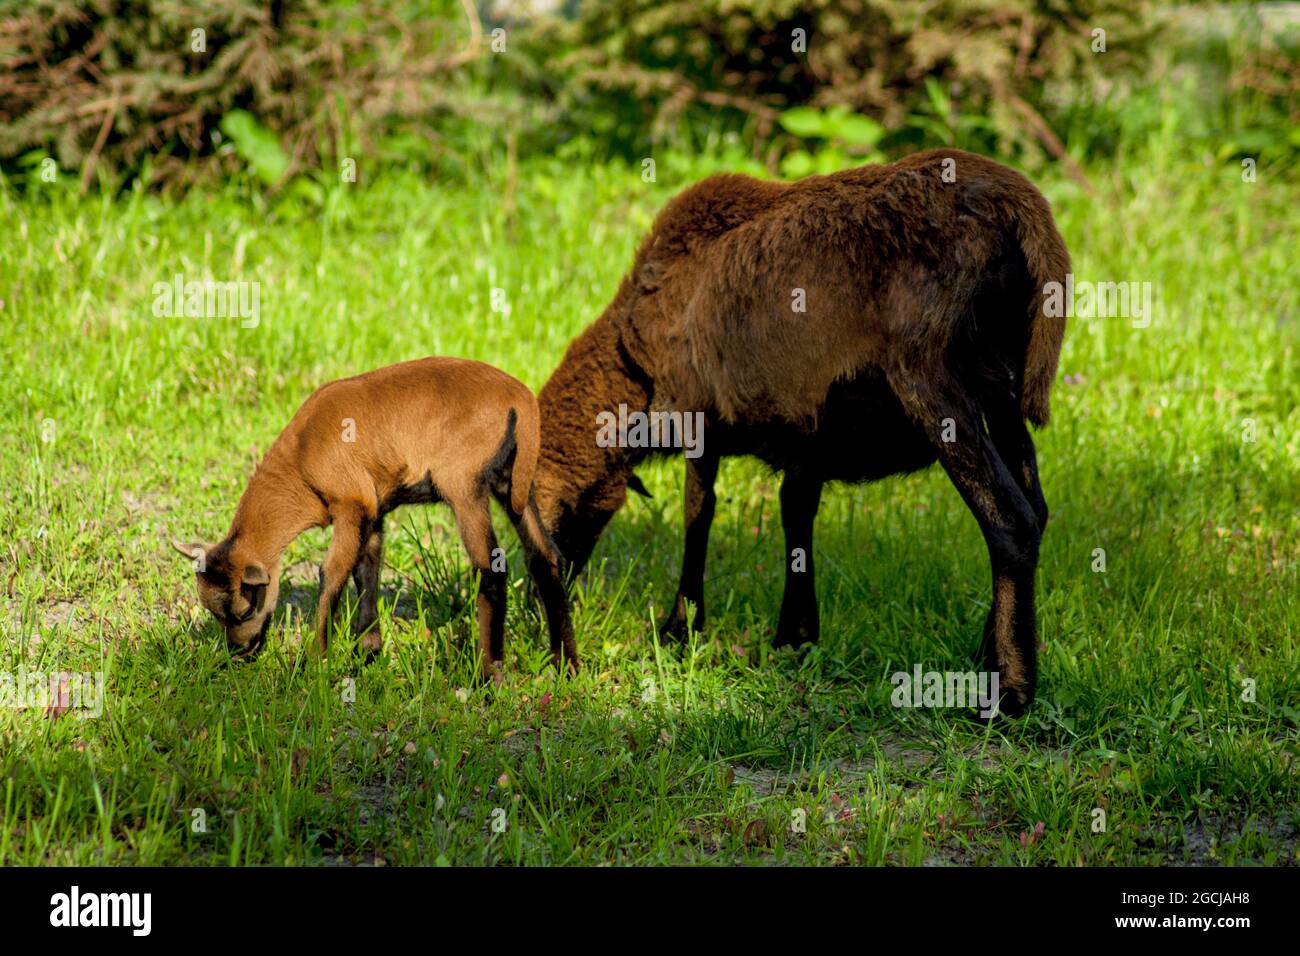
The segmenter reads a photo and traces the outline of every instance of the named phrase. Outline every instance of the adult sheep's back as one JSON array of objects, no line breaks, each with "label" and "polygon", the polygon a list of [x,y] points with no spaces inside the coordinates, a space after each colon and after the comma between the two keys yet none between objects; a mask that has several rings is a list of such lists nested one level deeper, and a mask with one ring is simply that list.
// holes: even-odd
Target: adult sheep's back
[{"label": "adult sheep's back", "polygon": [[[1026,419],[1043,424],[1064,326],[1063,318],[1042,315],[1042,289],[1048,282],[1064,282],[1070,262],[1044,197],[1020,174],[976,154],[936,149],[887,165],[868,166],[784,184],[731,175],[709,178],[680,195],[661,213],[640,251],[614,316],[630,352],[656,381],[656,404],[706,411],[730,423],[815,420],[832,383],[872,368],[929,374],[959,346],[994,371],[1009,366]],[[1023,313],[1001,316],[993,328],[977,328],[975,302],[990,282],[1005,281],[1013,265],[1025,275]]]}]

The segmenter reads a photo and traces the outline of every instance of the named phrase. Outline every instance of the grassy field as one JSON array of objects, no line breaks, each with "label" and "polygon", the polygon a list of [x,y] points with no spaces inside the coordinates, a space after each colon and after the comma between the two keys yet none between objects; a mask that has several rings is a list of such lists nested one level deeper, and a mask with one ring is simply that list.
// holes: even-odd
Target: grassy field
[{"label": "grassy field", "polygon": [[[142,193],[78,200],[72,175],[21,195],[0,186],[0,450],[4,672],[104,672],[102,715],[8,706],[0,714],[0,864],[499,864],[1056,864],[1300,862],[1300,379],[1299,184],[1267,164],[1249,184],[1236,163],[1188,155],[1168,142],[1092,173],[1095,197],[1064,178],[1040,175],[1082,280],[1151,282],[1159,309],[1147,328],[1122,318],[1072,321],[1040,459],[1052,515],[1040,565],[1041,686],[1029,717],[989,729],[953,710],[895,710],[889,676],[899,670],[967,670],[990,599],[987,554],[975,523],[941,471],[829,492],[817,523],[823,642],[802,659],[770,652],[783,564],[774,478],[748,460],[724,463],[710,565],[711,630],[685,650],[658,646],[650,625],[672,592],[680,549],[681,464],[664,460],[642,470],[654,500],[635,499],[614,521],[575,597],[582,675],[559,683],[546,664],[544,627],[525,596],[516,552],[503,688],[472,682],[472,584],[445,509],[407,508],[390,525],[381,619],[386,654],[368,669],[347,653],[295,667],[313,624],[316,571],[328,534],[311,533],[294,544],[270,648],[252,665],[231,665],[213,622],[197,607],[192,574],[165,541],[221,536],[254,463],[310,390],[331,378],[430,353],[488,360],[539,388],[571,338],[604,307],[658,206],[686,183],[735,161],[659,158],[657,183],[643,183],[639,168],[556,161],[481,165],[463,182],[438,185],[396,175],[339,186],[318,210],[278,206],[236,186],[166,202]],[[260,321],[155,316],[153,285],[176,276],[260,282]]]}]

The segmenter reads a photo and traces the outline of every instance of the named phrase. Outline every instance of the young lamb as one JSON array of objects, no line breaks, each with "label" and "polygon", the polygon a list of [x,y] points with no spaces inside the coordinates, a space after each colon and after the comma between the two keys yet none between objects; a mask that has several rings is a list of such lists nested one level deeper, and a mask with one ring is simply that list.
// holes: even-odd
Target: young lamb
[{"label": "young lamb", "polygon": [[1070,261],[1046,200],[1023,175],[983,157],[956,150],[934,150],[900,160],[782,184],[733,175],[714,176],[681,193],[660,213],[609,307],[573,343],[540,394],[543,438],[536,493],[542,518],[571,566],[581,570],[608,521],[638,484],[632,470],[653,449],[595,440],[601,418],[620,408],[704,414],[702,454],[687,458],[685,553],[676,601],[663,629],[682,633],[689,600],[703,623],[705,551],[715,504],[713,486],[721,455],[754,455],[784,474],[780,495],[787,557],[800,550],[807,564],[788,559],[776,644],[815,642],[819,634],[812,556],[813,523],[826,481],[861,482],[941,463],[982,528],[993,568],[993,597],[981,647],[988,669],[1000,671],[1004,713],[1022,712],[1035,695],[1037,643],[1034,583],[1040,540],[1048,517],[1027,422],[1045,425],[1065,322],[1043,304],[1051,283],[1065,283]]},{"label": "young lamb", "polygon": [[485,673],[499,678],[506,606],[507,570],[492,529],[489,502],[493,497],[504,507],[520,538],[547,617],[553,657],[576,670],[577,662],[560,555],[541,522],[531,494],[539,447],[539,418],[536,398],[524,384],[487,364],[467,360],[436,357],[402,363],[324,385],[308,398],[270,448],[246,488],[226,537],[214,545],[172,543],[182,554],[195,560],[199,599],[225,628],[228,646],[236,656],[254,656],[263,645],[277,599],[282,553],[307,528],[333,525],[333,537],[322,567],[317,629],[322,654],[327,648],[333,613],[350,573],[359,592],[358,632],[369,658],[380,652],[381,638],[376,623],[384,516],[399,505],[446,501],[454,512],[461,539],[480,578],[477,608],[479,642]]}]

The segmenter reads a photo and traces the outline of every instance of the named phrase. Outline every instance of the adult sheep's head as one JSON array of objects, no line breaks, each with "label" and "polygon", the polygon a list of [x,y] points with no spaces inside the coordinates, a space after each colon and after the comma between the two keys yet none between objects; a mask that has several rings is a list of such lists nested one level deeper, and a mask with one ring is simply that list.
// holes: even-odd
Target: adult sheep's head
[{"label": "adult sheep's head", "polygon": [[650,381],[623,350],[610,323],[602,317],[571,343],[562,362],[540,392],[541,450],[533,489],[542,519],[574,575],[584,568],[609,520],[625,503],[628,489],[644,491],[632,470],[642,451],[609,442],[602,430],[602,416],[619,415],[620,404],[628,411],[646,411],[651,399]]}]

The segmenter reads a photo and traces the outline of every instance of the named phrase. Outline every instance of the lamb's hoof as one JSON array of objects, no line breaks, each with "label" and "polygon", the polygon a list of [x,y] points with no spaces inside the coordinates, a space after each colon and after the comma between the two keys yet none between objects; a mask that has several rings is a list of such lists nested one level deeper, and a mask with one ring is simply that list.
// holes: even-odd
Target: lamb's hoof
[{"label": "lamb's hoof", "polygon": [[475,667],[469,682],[471,686],[478,688],[490,686],[495,687],[501,687],[505,683],[504,662],[500,660],[481,659]]},{"label": "lamb's hoof", "polygon": [[558,673],[564,676],[572,677],[578,674],[580,666],[576,653],[560,652],[552,652],[552,665]]},{"label": "lamb's hoof", "polygon": [[359,648],[362,653],[364,665],[369,665],[373,663],[379,658],[382,647],[382,638],[376,630],[367,633],[360,639]]},{"label": "lamb's hoof", "polygon": [[301,675],[306,673],[313,657],[305,644],[293,649],[290,667],[291,671],[294,675]]}]

